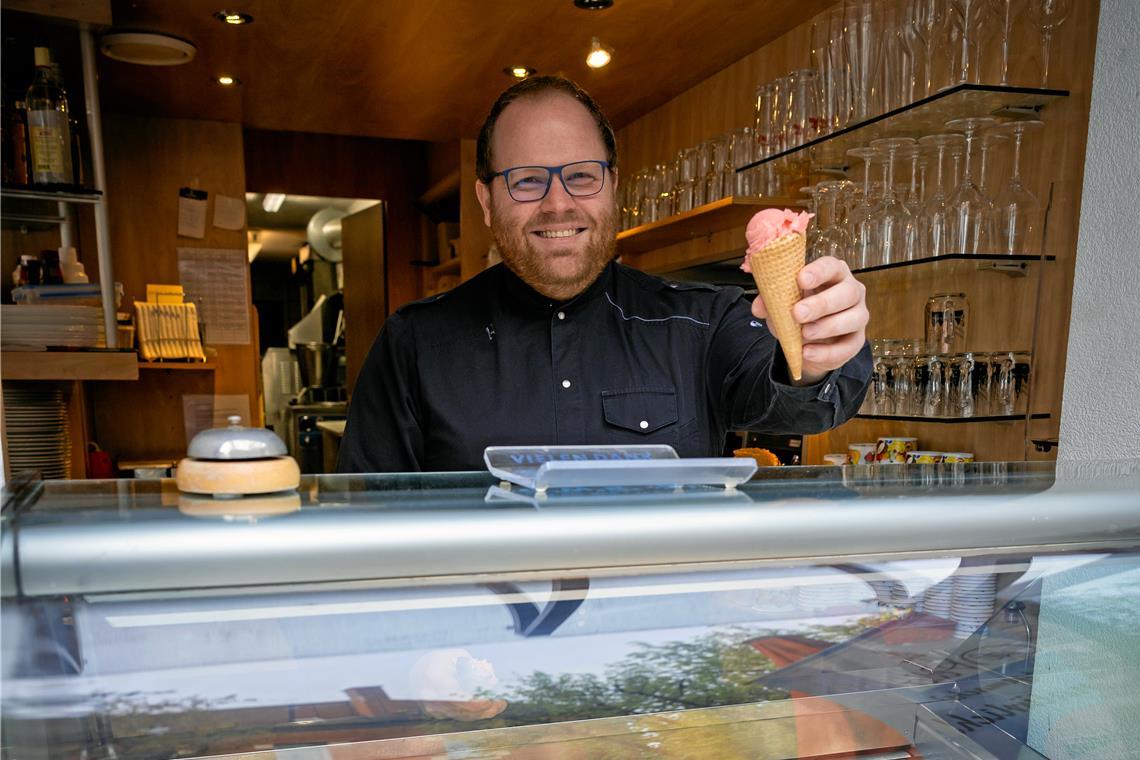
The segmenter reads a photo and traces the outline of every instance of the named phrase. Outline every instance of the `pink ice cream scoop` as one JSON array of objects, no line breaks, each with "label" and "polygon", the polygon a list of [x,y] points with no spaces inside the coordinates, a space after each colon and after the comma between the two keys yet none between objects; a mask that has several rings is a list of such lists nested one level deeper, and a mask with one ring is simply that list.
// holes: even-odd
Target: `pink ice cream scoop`
[{"label": "pink ice cream scoop", "polygon": [[[749,253],[758,251],[773,240],[791,233],[805,234],[813,214],[806,212],[799,212],[788,209],[772,209],[763,209],[756,213],[749,222],[746,229],[746,236]],[[751,272],[748,255],[744,257],[742,268],[745,272]]]}]

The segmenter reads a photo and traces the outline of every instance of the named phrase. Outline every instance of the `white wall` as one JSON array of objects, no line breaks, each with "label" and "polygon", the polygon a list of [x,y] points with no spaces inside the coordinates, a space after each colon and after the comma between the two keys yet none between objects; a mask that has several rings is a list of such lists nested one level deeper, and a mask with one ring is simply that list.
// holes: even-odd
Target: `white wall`
[{"label": "white wall", "polygon": [[1140,0],[1102,0],[1099,23],[1067,359],[1059,439],[1059,458],[1070,460],[1140,457],[1140,397],[1135,390],[1140,377],[1140,127]]}]

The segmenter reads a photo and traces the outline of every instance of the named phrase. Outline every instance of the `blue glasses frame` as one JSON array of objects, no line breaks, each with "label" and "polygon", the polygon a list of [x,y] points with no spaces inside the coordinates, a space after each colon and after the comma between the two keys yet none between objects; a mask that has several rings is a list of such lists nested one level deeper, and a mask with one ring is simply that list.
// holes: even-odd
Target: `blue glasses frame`
[{"label": "blue glasses frame", "polygon": [[[502,176],[508,193],[513,201],[521,203],[538,202],[544,199],[548,194],[555,175],[557,175],[566,193],[573,197],[591,197],[600,193],[605,186],[605,177],[610,165],[608,161],[602,160],[585,160],[571,162],[557,166],[550,166],[528,165],[512,167],[505,170],[493,173],[487,180],[488,185],[495,177]],[[543,169],[548,171],[548,179],[543,194],[537,198],[522,200],[515,197],[511,190],[507,174],[520,169]],[[603,170],[601,183],[596,191],[584,194],[574,192],[567,186],[562,171],[569,166],[576,166],[582,164],[596,164],[601,166]]]}]

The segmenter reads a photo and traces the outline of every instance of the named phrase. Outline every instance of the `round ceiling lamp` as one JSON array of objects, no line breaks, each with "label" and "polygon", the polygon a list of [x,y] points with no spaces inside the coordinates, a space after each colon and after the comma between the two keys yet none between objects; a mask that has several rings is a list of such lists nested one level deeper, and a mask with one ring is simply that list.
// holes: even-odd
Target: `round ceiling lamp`
[{"label": "round ceiling lamp", "polygon": [[574,0],[574,5],[579,8],[585,10],[603,10],[609,8],[613,5],[614,0]]},{"label": "round ceiling lamp", "polygon": [[104,55],[112,59],[129,63],[152,66],[171,66],[189,63],[196,56],[196,48],[192,43],[169,35],[146,32],[122,32],[104,35],[100,40],[100,48]]}]

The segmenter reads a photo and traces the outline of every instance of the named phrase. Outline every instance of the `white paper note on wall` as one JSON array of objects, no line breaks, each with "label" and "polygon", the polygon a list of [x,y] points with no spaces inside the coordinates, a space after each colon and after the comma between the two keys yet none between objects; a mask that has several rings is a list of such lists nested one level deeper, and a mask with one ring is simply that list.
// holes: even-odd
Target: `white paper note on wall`
[{"label": "white paper note on wall", "polygon": [[195,303],[199,311],[199,318],[204,324],[203,342],[208,345],[245,345],[251,342],[250,308],[251,300],[247,251],[240,249],[210,249],[178,248],[177,252],[180,281],[186,294],[186,299]]},{"label": "white paper note on wall", "polygon": [[228,426],[227,417],[234,415],[241,416],[242,426],[251,427],[249,396],[243,394],[225,395],[199,394],[184,394],[182,398],[184,423],[187,448],[195,435],[203,430]]},{"label": "white paper note on wall", "polygon": [[245,200],[238,198],[221,195],[215,195],[213,225],[218,228],[230,230],[241,230],[245,224]]},{"label": "white paper note on wall", "polygon": [[208,192],[185,187],[180,189],[179,193],[178,236],[200,238],[205,238],[208,201]]}]

